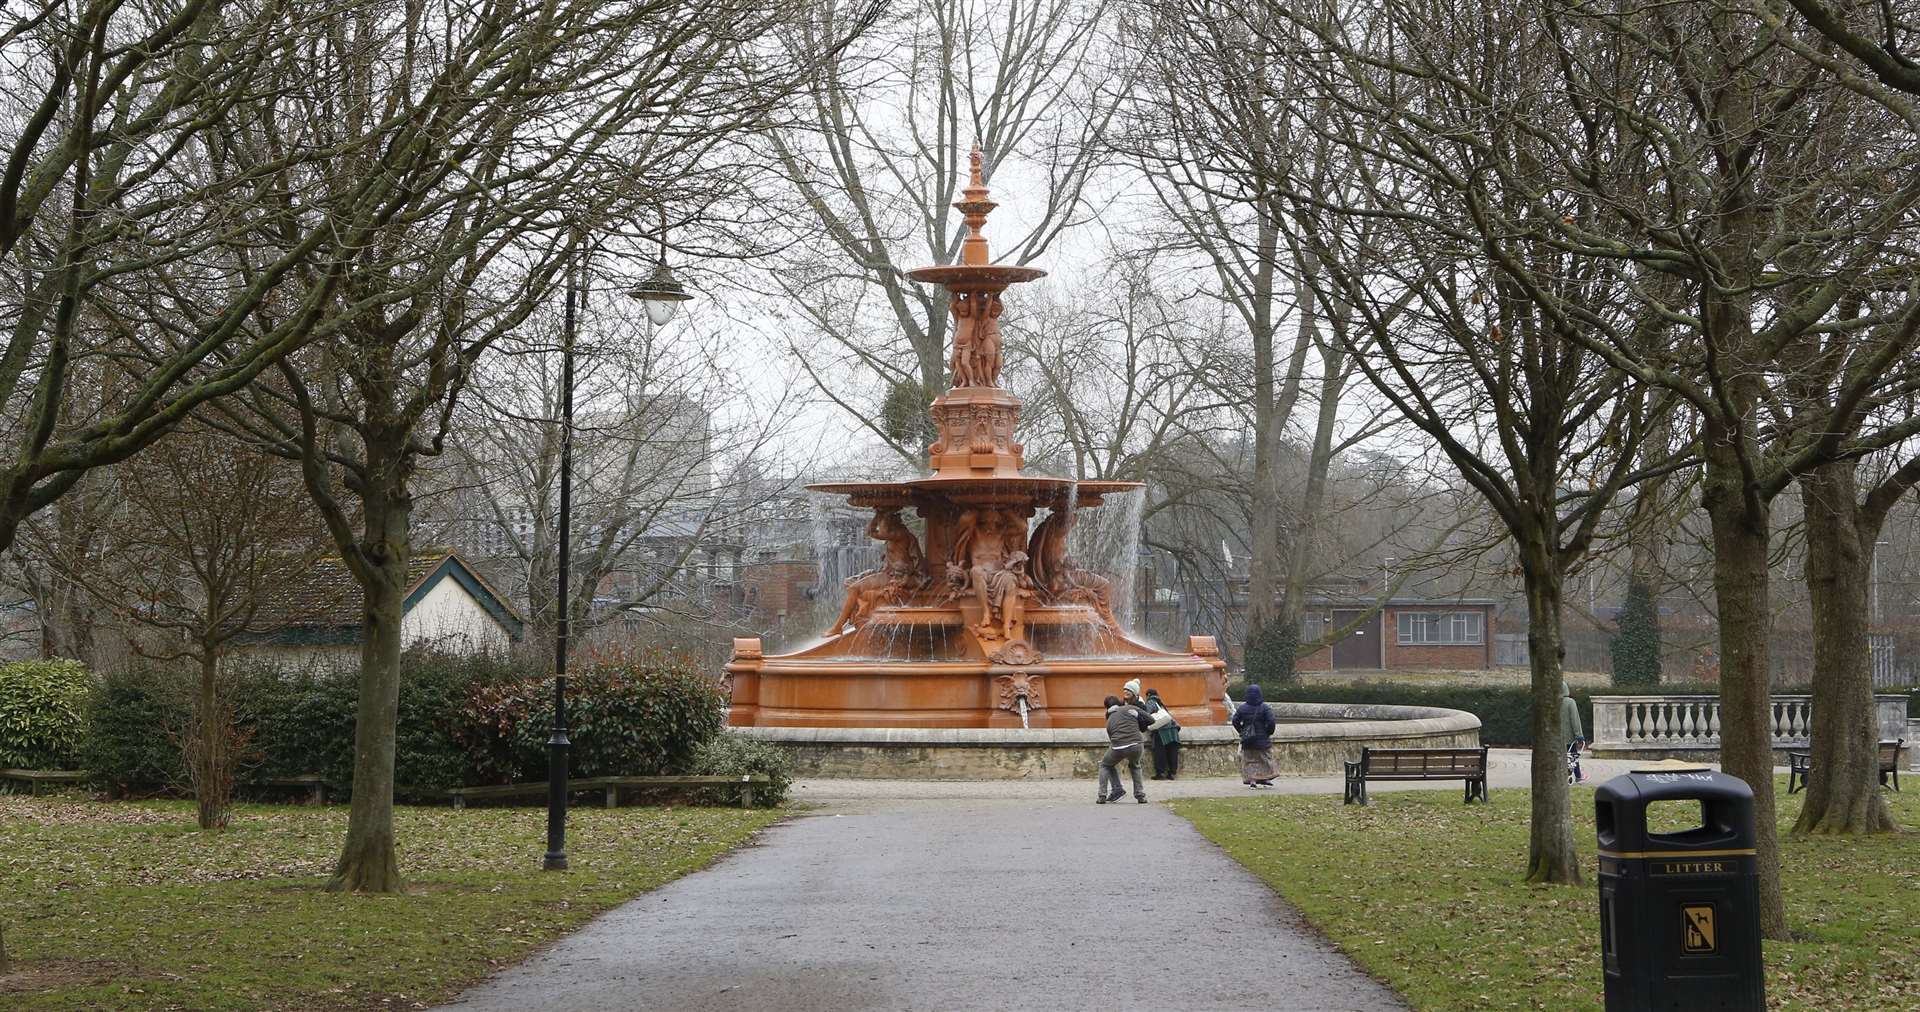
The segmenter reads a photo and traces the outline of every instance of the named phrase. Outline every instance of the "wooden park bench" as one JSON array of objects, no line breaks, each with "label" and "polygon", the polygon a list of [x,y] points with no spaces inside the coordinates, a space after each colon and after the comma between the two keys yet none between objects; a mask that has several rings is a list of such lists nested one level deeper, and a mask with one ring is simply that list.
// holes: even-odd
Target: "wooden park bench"
[{"label": "wooden park bench", "polygon": [[326,782],[320,774],[306,774],[298,776],[268,779],[260,782],[269,787],[297,789],[306,791],[306,804],[314,806],[324,805],[325,801]]},{"label": "wooden park bench", "polygon": [[39,796],[44,785],[67,785],[85,783],[91,776],[86,771],[4,769],[0,769],[0,782],[21,782],[29,784],[32,796]]},{"label": "wooden park bench", "polygon": [[1464,802],[1488,801],[1487,770],[1488,748],[1381,748],[1363,747],[1359,761],[1345,762],[1345,803],[1368,804],[1366,785],[1370,781],[1416,781],[1461,779],[1465,781]]},{"label": "wooden park bench", "polygon": [[[600,790],[605,791],[605,806],[610,809],[618,806],[620,792],[624,789],[643,789],[663,787],[737,787],[740,807],[752,807],[756,789],[771,782],[766,774],[744,775],[616,776],[571,779],[568,783],[569,791]],[[467,800],[481,800],[544,796],[549,786],[543,781],[517,784],[454,788],[444,793],[451,795],[455,809],[465,808]]]},{"label": "wooden park bench", "polygon": [[[1899,792],[1899,760],[1905,743],[1904,739],[1881,740],[1877,745],[1878,772],[1880,785]],[[1811,753],[1790,752],[1788,793],[1793,794],[1806,787],[1807,776],[1813,768]]]}]

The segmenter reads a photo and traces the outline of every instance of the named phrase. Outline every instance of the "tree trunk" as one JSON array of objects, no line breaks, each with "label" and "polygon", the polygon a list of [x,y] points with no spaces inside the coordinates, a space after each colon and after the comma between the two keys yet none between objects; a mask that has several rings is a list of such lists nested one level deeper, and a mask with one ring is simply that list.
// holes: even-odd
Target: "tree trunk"
[{"label": "tree trunk", "polygon": [[362,892],[399,892],[404,888],[398,869],[393,822],[393,799],[402,614],[410,549],[409,509],[403,497],[370,488],[364,498],[366,539],[361,546],[366,572],[362,578],[365,601],[351,805],[346,843],[327,890]]},{"label": "tree trunk", "polygon": [[218,655],[211,649],[203,651],[200,661],[200,675],[189,747],[198,824],[201,829],[208,831],[222,829],[227,825],[230,788],[227,750],[230,743],[229,728],[218,690]]},{"label": "tree trunk", "polygon": [[1739,438],[1709,416],[1704,433],[1706,465],[1702,503],[1709,515],[1715,556],[1714,583],[1720,630],[1721,738],[1722,769],[1748,782],[1754,792],[1761,931],[1766,939],[1789,941],[1780,876],[1770,708],[1770,591],[1768,565],[1770,510],[1747,489],[1734,441]]},{"label": "tree trunk", "polygon": [[1879,788],[1876,750],[1879,733],[1868,650],[1868,574],[1875,531],[1865,529],[1859,517],[1855,461],[1828,463],[1801,478],[1807,533],[1805,574],[1813,611],[1812,746],[1813,766],[1794,833],[1853,834],[1888,832],[1898,828]]},{"label": "tree trunk", "polygon": [[1345,380],[1343,360],[1338,349],[1321,345],[1324,372],[1321,380],[1320,401],[1304,487],[1287,553],[1287,568],[1278,621],[1287,623],[1289,628],[1299,629],[1311,580],[1316,528],[1325,500],[1333,450],[1332,444],[1339,413],[1340,395]]},{"label": "tree trunk", "polygon": [[1528,634],[1533,702],[1533,735],[1530,804],[1530,833],[1527,882],[1577,884],[1582,881],[1572,828],[1569,789],[1566,781],[1565,746],[1568,736],[1561,717],[1564,653],[1561,608],[1562,591],[1558,569],[1543,548],[1521,546],[1529,615]]}]

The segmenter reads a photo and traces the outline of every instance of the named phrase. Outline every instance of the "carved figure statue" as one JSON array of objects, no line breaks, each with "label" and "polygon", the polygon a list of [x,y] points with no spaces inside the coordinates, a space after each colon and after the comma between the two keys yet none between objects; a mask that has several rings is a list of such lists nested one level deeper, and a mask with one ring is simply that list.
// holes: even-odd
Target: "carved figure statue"
[{"label": "carved figure statue", "polygon": [[976,385],[975,331],[980,321],[978,311],[978,300],[967,293],[955,292],[950,297],[949,308],[954,320],[953,354],[950,363],[953,387],[966,387]]},{"label": "carved figure statue", "polygon": [[966,510],[959,518],[947,573],[949,582],[974,596],[982,611],[982,620],[974,629],[981,637],[1015,639],[1023,627],[1024,601],[1034,593],[1026,571],[1025,522],[1013,511],[1004,509]]},{"label": "carved figure statue", "polygon": [[886,544],[882,566],[843,580],[847,595],[840,612],[826,635],[839,635],[850,623],[857,628],[880,605],[908,597],[926,584],[924,554],[918,541],[900,518],[900,509],[895,507],[877,509],[866,530],[868,536]]},{"label": "carved figure statue", "polygon": [[976,317],[972,338],[972,375],[976,383],[983,386],[999,386],[1002,361],[1002,338],[998,320],[1004,308],[1000,295],[995,293],[987,296],[985,307],[975,306],[973,310]]},{"label": "carved figure statue", "polygon": [[1034,581],[1050,597],[1057,602],[1084,604],[1092,607],[1110,629],[1118,630],[1119,626],[1111,607],[1112,587],[1110,580],[1080,566],[1067,554],[1068,536],[1077,518],[1077,510],[1056,509],[1034,531],[1028,550],[1033,559]]}]

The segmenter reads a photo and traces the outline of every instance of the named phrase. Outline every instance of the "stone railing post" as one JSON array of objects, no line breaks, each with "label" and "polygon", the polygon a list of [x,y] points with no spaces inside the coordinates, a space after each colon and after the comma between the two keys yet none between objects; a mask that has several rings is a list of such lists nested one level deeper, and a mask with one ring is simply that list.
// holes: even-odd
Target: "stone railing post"
[{"label": "stone railing post", "polygon": [[1913,744],[1908,729],[1907,706],[1907,697],[1902,694],[1884,694],[1875,696],[1876,710],[1879,726],[1879,736],[1880,740],[1909,739],[1909,744]]},{"label": "stone railing post", "polygon": [[[1651,696],[1592,696],[1593,746],[1599,749],[1715,749],[1719,747],[1722,719],[1720,698],[1706,695],[1655,695]],[[1812,698],[1807,695],[1774,695],[1769,702],[1769,731],[1774,749],[1807,747],[1812,726]],[[1876,696],[1876,710],[1884,738],[1907,736],[1906,697],[1897,695]]]},{"label": "stone railing post", "polygon": [[1592,742],[1595,747],[1618,747],[1626,744],[1626,707],[1627,697],[1613,696],[1592,696],[1590,700],[1593,721]]}]

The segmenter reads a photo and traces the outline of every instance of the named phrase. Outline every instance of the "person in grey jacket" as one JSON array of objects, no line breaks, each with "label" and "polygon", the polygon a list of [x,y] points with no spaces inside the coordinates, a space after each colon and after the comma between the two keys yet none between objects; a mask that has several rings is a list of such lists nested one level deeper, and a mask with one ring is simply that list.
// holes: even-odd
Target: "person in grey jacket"
[{"label": "person in grey jacket", "polygon": [[1119,762],[1125,761],[1129,767],[1135,799],[1138,803],[1145,804],[1146,800],[1140,766],[1145,746],[1144,733],[1151,719],[1141,710],[1123,703],[1118,697],[1109,696],[1104,699],[1109,748],[1100,762],[1097,804],[1119,801],[1125,794],[1117,767]]}]

